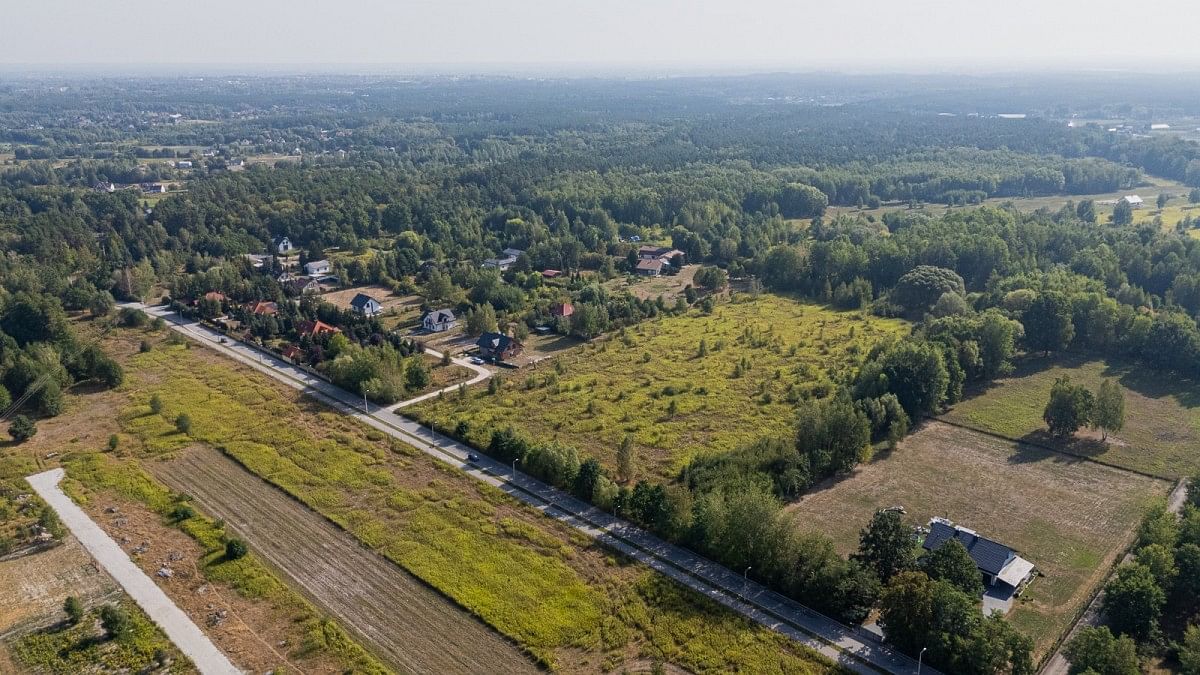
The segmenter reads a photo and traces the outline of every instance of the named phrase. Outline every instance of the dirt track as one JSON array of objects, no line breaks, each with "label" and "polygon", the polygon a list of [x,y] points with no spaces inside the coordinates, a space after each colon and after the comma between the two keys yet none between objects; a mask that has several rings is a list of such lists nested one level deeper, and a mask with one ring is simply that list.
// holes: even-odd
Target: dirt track
[{"label": "dirt track", "polygon": [[212,449],[195,448],[170,461],[147,463],[147,468],[174,489],[192,495],[204,511],[226,520],[227,525],[249,541],[255,551],[284,573],[296,588],[337,618],[379,656],[401,671],[423,673],[537,672],[534,665],[502,637],[386,559],[361,546],[357,540]]}]

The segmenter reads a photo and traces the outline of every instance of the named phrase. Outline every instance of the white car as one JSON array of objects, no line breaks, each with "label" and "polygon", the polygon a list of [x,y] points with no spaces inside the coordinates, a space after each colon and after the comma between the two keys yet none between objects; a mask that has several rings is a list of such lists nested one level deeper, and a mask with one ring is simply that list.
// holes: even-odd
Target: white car
[{"label": "white car", "polygon": [[469,362],[475,365],[481,365],[485,363],[483,359],[474,356],[469,358]]}]

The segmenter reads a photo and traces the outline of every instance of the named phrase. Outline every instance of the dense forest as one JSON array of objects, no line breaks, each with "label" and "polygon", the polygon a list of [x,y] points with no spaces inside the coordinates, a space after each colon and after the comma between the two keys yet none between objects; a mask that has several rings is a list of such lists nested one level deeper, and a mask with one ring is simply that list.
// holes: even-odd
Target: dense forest
[{"label": "dense forest", "polygon": [[[342,326],[337,337],[304,336],[309,358],[337,383],[389,403],[428,380],[411,358],[413,346],[367,321],[293,292],[273,262],[258,269],[247,259],[286,235],[310,262],[334,248],[356,255],[333,270],[344,284],[372,283],[422,295],[428,307],[453,306],[478,330],[505,330],[519,336],[551,320],[551,303],[574,302],[575,316],[554,321],[554,330],[586,339],[662,314],[709,309],[730,278],[751,292],[774,292],[914,321],[913,335],[876,346],[861,369],[824,394],[797,403],[795,433],[692,462],[670,484],[622,481],[571,448],[539,445],[510,430],[496,430],[487,451],[688,546],[844,620],[858,622],[879,607],[890,639],[905,650],[932,645],[928,660],[952,673],[1032,672],[1029,641],[1000,620],[951,611],[975,601],[961,584],[961,560],[922,560],[895,541],[899,525],[884,514],[865,526],[861,552],[845,560],[821,537],[798,537],[782,517],[782,506],[823,478],[851,471],[871,444],[894,444],[922,419],[959,400],[965,387],[1004,375],[1019,354],[1078,350],[1131,359],[1165,372],[1200,378],[1200,241],[1177,231],[1098,222],[1089,195],[1133,188],[1152,175],[1200,185],[1200,146],[1182,138],[1113,133],[1098,125],[1068,126],[1061,116],[1075,114],[1047,104],[1025,119],[1002,118],[984,109],[949,116],[915,106],[895,84],[751,78],[661,82],[393,81],[377,78],[233,80],[10,81],[0,86],[0,140],[12,149],[0,172],[0,407],[34,417],[59,414],[62,389],[82,380],[119,385],[120,367],[69,328],[71,312],[115,323],[145,320],[130,311],[114,316],[114,300],[166,298],[207,318],[249,302],[272,302],[283,309],[265,318],[239,308],[231,311],[259,339],[296,334],[303,323]],[[689,293],[672,304],[608,291],[602,282],[635,270],[638,240],[669,245],[702,269]],[[975,204],[989,198],[1079,194],[1080,203],[1031,213],[995,204],[930,216],[919,203]],[[124,185],[171,180],[183,188],[151,201]],[[884,202],[897,207],[883,215],[825,215],[829,205],[876,207]],[[522,252],[503,272],[480,267],[507,247]],[[548,289],[539,272],[565,271],[566,284]],[[933,608],[930,616],[905,615],[901,608],[918,600]],[[238,161],[258,155],[283,155],[243,167]]]}]

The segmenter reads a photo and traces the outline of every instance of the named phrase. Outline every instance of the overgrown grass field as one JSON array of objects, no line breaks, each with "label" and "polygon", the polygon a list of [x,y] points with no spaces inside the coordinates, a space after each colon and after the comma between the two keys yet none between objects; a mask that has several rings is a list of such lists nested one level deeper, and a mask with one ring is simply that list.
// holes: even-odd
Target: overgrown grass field
[{"label": "overgrown grass field", "polygon": [[[1200,390],[1194,384],[1141,367],[1069,355],[1054,360],[1032,359],[1023,363],[1013,377],[1000,380],[984,391],[972,393],[942,417],[946,420],[1016,439],[1033,440],[1119,466],[1172,478],[1191,475],[1200,469]],[[1083,429],[1073,438],[1065,441],[1049,437],[1042,416],[1053,382],[1063,374],[1095,391],[1103,378],[1115,379],[1125,390],[1125,424],[1123,429],[1109,434],[1107,442],[1101,442],[1099,434]]]},{"label": "overgrown grass field", "polygon": [[1166,493],[1170,484],[1023,444],[1018,444],[931,421],[899,445],[898,449],[859,467],[849,477],[825,483],[790,508],[798,528],[831,536],[841,554],[857,550],[859,531],[878,507],[904,506],[908,524],[925,525],[932,516],[945,517],[1016,549],[1042,572],[1008,614],[1016,627],[1035,639],[1038,652],[1043,653],[1066,628],[1126,545],[1149,504]]},{"label": "overgrown grass field", "polygon": [[[547,664],[566,671],[597,671],[639,661],[670,662],[695,672],[746,672],[830,673],[835,667],[814,653],[666,581],[642,566],[628,564],[593,546],[589,540],[411,448],[331,412],[260,375],[231,365],[205,351],[160,345],[153,351],[132,356],[126,365],[130,404],[120,419],[125,432],[140,439],[149,455],[164,454],[197,442],[211,444],[351,532],[366,545],[388,557],[458,602]],[[188,434],[177,431],[173,420],[185,411],[193,420]],[[153,413],[148,402],[155,393],[162,399],[162,411]]]},{"label": "overgrown grass field", "polygon": [[493,431],[511,426],[536,442],[558,441],[595,457],[611,469],[615,467],[617,450],[627,433],[634,439],[640,474],[671,478],[694,454],[727,451],[767,434],[789,434],[796,401],[815,392],[834,390],[835,383],[849,379],[876,342],[907,333],[907,323],[856,312],[843,312],[770,294],[758,296],[742,295],[706,314],[696,309],[684,315],[646,322],[600,341],[585,345],[538,366],[501,376],[502,386],[495,395],[480,387],[462,394],[449,394],[403,409],[403,413],[446,430],[464,429],[469,441],[485,447]]}]

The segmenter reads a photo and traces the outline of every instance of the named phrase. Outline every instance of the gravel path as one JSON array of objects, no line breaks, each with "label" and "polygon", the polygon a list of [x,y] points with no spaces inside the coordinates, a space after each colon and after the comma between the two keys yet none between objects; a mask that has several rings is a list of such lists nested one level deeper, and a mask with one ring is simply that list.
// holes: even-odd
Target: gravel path
[{"label": "gravel path", "polygon": [[124,589],[204,675],[234,675],[240,672],[183,611],[179,609],[157,585],[131,561],[124,551],[69,498],[58,486],[65,472],[59,468],[25,478],[37,494],[51,506],[65,525],[96,560]]}]

